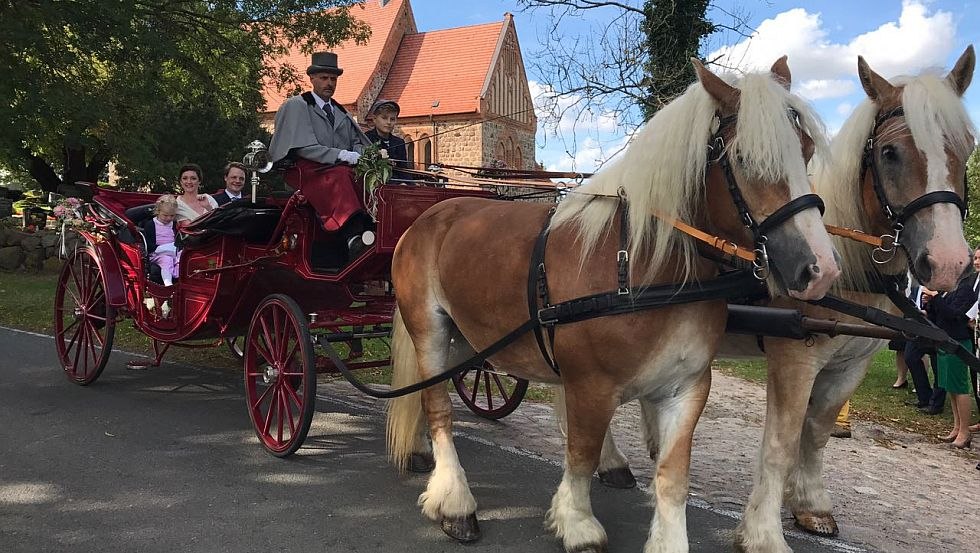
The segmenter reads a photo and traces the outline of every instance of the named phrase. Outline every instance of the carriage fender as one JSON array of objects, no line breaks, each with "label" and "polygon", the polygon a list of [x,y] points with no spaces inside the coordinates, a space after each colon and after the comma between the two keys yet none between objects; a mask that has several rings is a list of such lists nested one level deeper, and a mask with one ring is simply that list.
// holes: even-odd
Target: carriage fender
[{"label": "carriage fender", "polygon": [[107,241],[89,243],[88,249],[91,250],[103,276],[106,299],[109,305],[113,307],[126,307],[126,293],[123,275],[117,255],[111,246]]}]

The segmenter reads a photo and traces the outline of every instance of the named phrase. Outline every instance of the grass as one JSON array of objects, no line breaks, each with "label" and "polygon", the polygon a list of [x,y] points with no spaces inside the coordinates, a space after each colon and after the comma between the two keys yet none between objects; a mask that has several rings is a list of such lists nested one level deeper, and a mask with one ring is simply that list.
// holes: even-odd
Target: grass
[{"label": "grass", "polygon": [[[867,375],[852,397],[850,415],[851,419],[860,419],[877,422],[891,427],[932,437],[946,433],[952,425],[952,415],[948,407],[941,415],[931,416],[920,413],[916,408],[905,405],[905,401],[916,397],[911,391],[911,380],[909,388],[896,390],[891,387],[896,378],[895,351],[883,350],[875,354]],[[764,385],[767,377],[765,362],[760,361],[717,361],[716,365],[723,373]]]},{"label": "grass", "polygon": [[[851,418],[871,420],[896,428],[931,436],[946,432],[952,424],[950,410],[939,416],[927,416],[904,404],[905,400],[911,397],[909,390],[895,390],[890,387],[895,378],[895,365],[894,352],[882,351],[875,356],[868,374],[852,398],[851,407]],[[58,273],[50,267],[42,274],[0,273],[0,325],[52,335],[53,299]],[[241,365],[222,344],[215,348],[195,349],[174,348],[167,353],[166,360],[231,370],[239,369]],[[152,342],[134,327],[131,321],[125,320],[117,325],[115,347],[135,352],[148,354],[152,352]],[[715,364],[722,372],[764,385],[766,378],[765,364],[760,361],[720,361]],[[357,371],[359,376],[366,383],[388,383],[390,379],[390,368]],[[553,397],[551,387],[531,384],[525,397],[529,401],[550,402]],[[379,358],[388,354],[386,345],[376,340],[365,342],[365,350],[368,357]],[[331,374],[330,379],[343,377]]]}]

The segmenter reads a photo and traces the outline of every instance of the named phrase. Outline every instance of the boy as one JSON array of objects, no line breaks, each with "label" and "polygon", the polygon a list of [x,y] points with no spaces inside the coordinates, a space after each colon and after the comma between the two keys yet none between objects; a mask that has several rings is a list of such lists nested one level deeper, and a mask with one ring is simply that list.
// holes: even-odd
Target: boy
[{"label": "boy", "polygon": [[391,100],[380,99],[371,106],[367,118],[373,122],[373,128],[365,134],[373,143],[378,144],[381,149],[387,150],[388,156],[396,165],[392,175],[392,180],[411,180],[411,176],[397,169],[402,168],[410,168],[411,164],[407,158],[406,145],[403,139],[392,134],[400,111],[399,105]]}]

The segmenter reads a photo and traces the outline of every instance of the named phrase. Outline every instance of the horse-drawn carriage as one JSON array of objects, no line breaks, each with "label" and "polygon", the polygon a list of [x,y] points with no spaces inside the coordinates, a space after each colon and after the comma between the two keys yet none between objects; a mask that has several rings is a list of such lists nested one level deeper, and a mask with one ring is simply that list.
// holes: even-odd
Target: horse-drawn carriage
[{"label": "horse-drawn carriage", "polygon": [[[392,252],[401,234],[425,209],[447,198],[464,196],[493,197],[494,193],[478,188],[450,188],[420,185],[383,185],[374,192],[377,203],[377,242],[349,262],[342,246],[318,224],[318,218],[300,193],[281,192],[264,198],[228,203],[183,227],[179,282],[165,287],[154,272],[139,224],[147,216],[157,195],[92,188],[93,198],[85,207],[84,245],[69,253],[59,279],[54,318],[58,354],[69,380],[85,386],[99,378],[111,352],[116,325],[128,318],[153,341],[155,356],[151,364],[158,365],[169,346],[208,347],[225,343],[243,359],[248,410],[261,443],[274,455],[287,456],[300,447],[312,422],[318,373],[337,371],[324,349],[346,343],[344,363],[353,370],[386,366],[389,359],[361,355],[362,340],[377,339],[383,344],[388,337],[395,303],[389,277]],[[498,418],[512,411],[522,399],[527,383],[496,372],[488,364],[454,376],[454,383],[463,401],[483,417]]]},{"label": "horse-drawn carriage", "polygon": [[[453,444],[451,405],[444,387],[426,386],[489,356],[517,375],[563,385],[568,416],[565,471],[546,518],[568,551],[605,551],[607,534],[590,509],[589,483],[610,441],[608,423],[620,402],[640,399],[649,454],[656,459],[655,508],[647,551],[688,551],[685,514],[692,435],[710,388],[710,362],[723,344],[732,315],[726,300],[746,297],[761,280],[770,286],[759,301],[770,305],[767,324],[758,324],[759,311],[742,311],[742,331],[767,335],[770,381],[784,383],[773,389],[759,480],[764,482],[736,535],[744,551],[786,550],[778,514],[790,469],[802,458],[798,495],[787,500],[797,520],[819,534],[837,531],[818,472],[825,429],[860,378],[834,379],[857,364],[861,375],[877,342],[864,339],[857,353],[845,359],[838,333],[874,339],[897,336],[925,339],[975,365],[977,359],[901,300],[898,283],[909,269],[931,288],[952,289],[965,266],[963,170],[974,136],[960,99],[973,73],[974,53],[969,47],[945,81],[931,76],[906,85],[914,101],[859,60],[859,75],[869,99],[828,152],[843,167],[824,181],[828,220],[851,228],[824,227],[824,203],[812,192],[806,164],[823,139],[813,111],[788,91],[792,80],[784,56],[767,73],[749,74],[730,85],[695,62],[700,83],[654,117],[622,159],[557,207],[486,203],[487,191],[416,187],[380,187],[377,242],[369,252],[342,266],[319,266],[317,252],[330,246],[300,194],[223,208],[189,226],[178,287],[164,288],[150,282],[136,227],[125,212],[153,197],[97,190],[87,218],[96,228],[63,268],[56,306],[56,345],[69,378],[83,385],[95,380],[105,365],[117,320],[130,315],[157,346],[157,363],[167,347],[191,339],[243,337],[248,410],[263,445],[276,455],[288,455],[301,445],[312,416],[317,371],[384,363],[340,358],[332,345],[392,333],[393,387],[424,392],[400,397],[388,410],[388,449],[396,466],[428,453],[436,465],[418,504],[450,536],[464,542],[478,538],[477,507]],[[842,291],[862,304],[826,295],[844,266]],[[827,232],[855,236],[859,245],[841,244],[841,261]],[[740,261],[747,270],[724,274],[720,266]],[[953,169],[926,172],[927,157]],[[907,318],[884,312],[890,297]],[[388,278],[399,287],[397,311]],[[490,385],[492,373],[485,371],[475,380]]]}]

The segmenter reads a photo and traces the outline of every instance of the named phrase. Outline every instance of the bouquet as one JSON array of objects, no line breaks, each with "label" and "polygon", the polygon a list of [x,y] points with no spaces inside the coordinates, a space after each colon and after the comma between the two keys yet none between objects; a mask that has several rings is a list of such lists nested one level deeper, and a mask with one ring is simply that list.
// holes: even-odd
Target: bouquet
[{"label": "bouquet", "polygon": [[366,147],[360,156],[354,170],[356,178],[362,181],[364,186],[364,203],[372,217],[376,220],[377,208],[377,200],[374,192],[377,187],[388,182],[392,175],[393,169],[393,164],[389,157],[387,150],[380,148],[378,144],[373,144]]},{"label": "bouquet", "polygon": [[57,220],[57,224],[64,233],[67,230],[81,230],[90,231],[95,228],[91,223],[85,220],[81,212],[82,202],[79,198],[70,197],[58,200],[52,211]]}]

